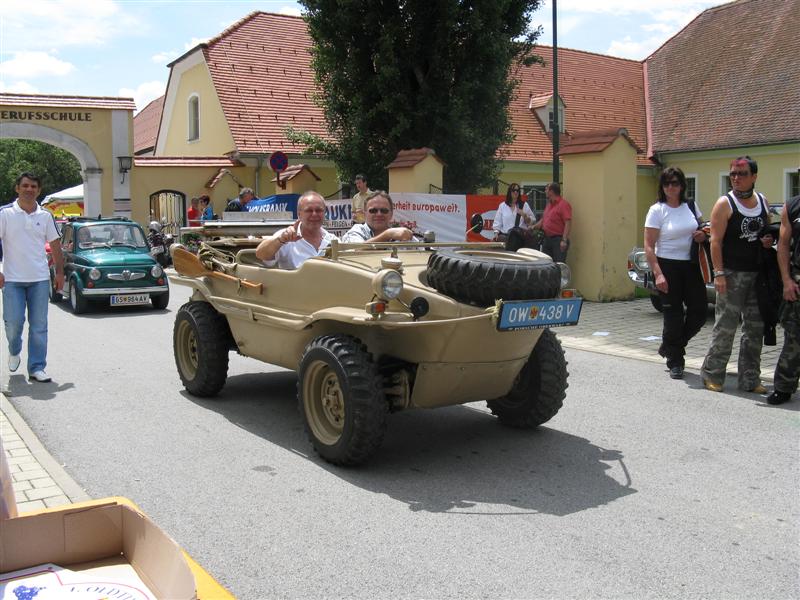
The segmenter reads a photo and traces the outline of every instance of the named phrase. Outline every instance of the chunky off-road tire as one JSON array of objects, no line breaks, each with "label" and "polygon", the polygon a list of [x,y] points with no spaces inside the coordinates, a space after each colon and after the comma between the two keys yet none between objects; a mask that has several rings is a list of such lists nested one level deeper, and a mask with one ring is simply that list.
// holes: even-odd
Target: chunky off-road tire
[{"label": "chunky off-road tire", "polygon": [[69,291],[69,299],[71,308],[74,314],[83,314],[88,310],[89,302],[81,292],[78,285],[77,276],[72,279]]},{"label": "chunky off-road tire", "polygon": [[151,295],[151,299],[152,303],[154,309],[161,310],[166,309],[169,303],[169,292],[164,293],[156,295]]},{"label": "chunky off-road tire", "polygon": [[326,461],[339,465],[356,465],[366,462],[381,444],[386,430],[388,407],[377,368],[365,345],[359,339],[346,335],[325,335],[315,339],[306,346],[298,371],[298,405],[304,418],[306,431],[315,450]]},{"label": "chunky off-road tire", "polygon": [[663,304],[661,296],[658,294],[650,294],[650,300],[653,308],[659,312],[663,312]]},{"label": "chunky off-road tire", "polygon": [[227,376],[229,358],[230,330],[225,317],[220,314],[207,302],[191,301],[182,306],[177,312],[173,334],[174,355],[178,372],[185,389],[194,396],[207,397],[216,395],[224,386]]},{"label": "chunky off-road tire", "polygon": [[485,307],[493,305],[497,299],[510,300],[551,298],[560,292],[561,272],[557,265],[548,259],[522,254],[489,249],[440,249],[429,258],[427,272],[428,284],[438,291],[461,302],[470,303]]},{"label": "chunky off-road tire", "polygon": [[505,396],[487,402],[488,407],[499,419],[502,424],[519,428],[532,428],[544,423],[556,415],[562,406],[566,395],[568,371],[563,349],[555,334],[550,329],[545,329],[526,363],[518,375],[510,392]]}]

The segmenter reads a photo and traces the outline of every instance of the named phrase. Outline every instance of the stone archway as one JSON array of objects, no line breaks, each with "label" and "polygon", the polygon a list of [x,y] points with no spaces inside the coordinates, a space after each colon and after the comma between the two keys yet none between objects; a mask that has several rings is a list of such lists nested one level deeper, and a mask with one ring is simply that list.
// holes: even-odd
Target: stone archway
[{"label": "stone archway", "polygon": [[95,155],[90,146],[80,139],[64,132],[42,125],[31,123],[23,123],[7,122],[0,129],[0,138],[29,139],[48,143],[63,149],[73,154],[80,163],[84,182],[84,215],[93,216],[101,213],[101,177],[103,172]]}]

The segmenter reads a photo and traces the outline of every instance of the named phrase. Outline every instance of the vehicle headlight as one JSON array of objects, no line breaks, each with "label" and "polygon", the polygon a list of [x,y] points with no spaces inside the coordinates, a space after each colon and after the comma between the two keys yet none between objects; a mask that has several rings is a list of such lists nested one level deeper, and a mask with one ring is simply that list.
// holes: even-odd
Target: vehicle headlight
[{"label": "vehicle headlight", "polygon": [[150,271],[153,278],[157,278],[161,276],[163,272],[162,268],[158,265],[154,265],[151,269]]},{"label": "vehicle headlight", "polygon": [[556,262],[557,266],[559,267],[561,276],[560,283],[562,289],[566,288],[569,284],[571,280],[571,271],[569,267],[566,263],[560,262]]},{"label": "vehicle headlight", "polygon": [[89,271],[89,278],[94,281],[100,280],[101,276],[101,272],[97,267],[93,268]]},{"label": "vehicle headlight", "polygon": [[402,276],[397,271],[389,269],[381,269],[373,278],[372,285],[375,293],[381,300],[391,300],[397,298],[403,289],[403,283]]},{"label": "vehicle headlight", "polygon": [[639,253],[634,256],[634,263],[638,269],[647,271],[649,268],[649,263],[644,253]]}]

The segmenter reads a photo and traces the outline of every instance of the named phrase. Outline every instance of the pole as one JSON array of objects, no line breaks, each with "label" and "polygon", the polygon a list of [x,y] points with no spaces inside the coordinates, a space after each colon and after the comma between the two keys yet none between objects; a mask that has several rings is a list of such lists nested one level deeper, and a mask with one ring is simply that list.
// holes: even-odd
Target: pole
[{"label": "pole", "polygon": [[553,106],[554,112],[552,136],[553,160],[552,168],[553,174],[553,182],[559,183],[559,161],[560,135],[559,112],[560,103],[558,92],[558,72],[557,49],[557,0],[552,0],[553,4],[552,11],[553,45]]}]

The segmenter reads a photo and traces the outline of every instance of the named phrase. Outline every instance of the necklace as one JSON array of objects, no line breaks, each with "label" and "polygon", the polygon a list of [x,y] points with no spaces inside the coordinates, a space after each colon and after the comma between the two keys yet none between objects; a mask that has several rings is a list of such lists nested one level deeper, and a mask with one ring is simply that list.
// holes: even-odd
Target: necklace
[{"label": "necklace", "polygon": [[736,197],[741,200],[750,198],[753,196],[753,192],[754,188],[750,188],[750,189],[746,191],[740,192],[734,190],[733,192]]}]

